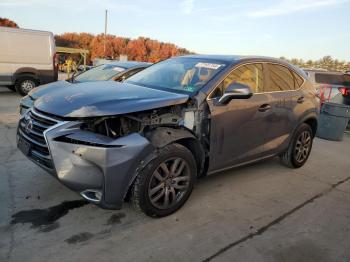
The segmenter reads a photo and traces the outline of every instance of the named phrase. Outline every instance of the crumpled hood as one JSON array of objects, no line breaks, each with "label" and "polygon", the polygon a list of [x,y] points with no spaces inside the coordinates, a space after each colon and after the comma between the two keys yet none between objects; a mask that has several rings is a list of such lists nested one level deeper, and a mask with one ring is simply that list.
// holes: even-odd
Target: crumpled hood
[{"label": "crumpled hood", "polygon": [[57,88],[59,88],[72,85],[72,83],[62,80],[60,81],[58,81],[43,85],[40,86],[32,90],[29,94],[30,97],[34,100],[48,93]]},{"label": "crumpled hood", "polygon": [[108,81],[101,81],[97,82],[88,82],[65,86],[58,88],[54,88],[44,95],[40,97],[35,101],[34,106],[38,110],[61,117],[73,117],[82,118],[87,117],[106,116],[122,114],[158,108],[173,105],[185,103],[189,97],[188,95],[153,89],[131,84]]}]

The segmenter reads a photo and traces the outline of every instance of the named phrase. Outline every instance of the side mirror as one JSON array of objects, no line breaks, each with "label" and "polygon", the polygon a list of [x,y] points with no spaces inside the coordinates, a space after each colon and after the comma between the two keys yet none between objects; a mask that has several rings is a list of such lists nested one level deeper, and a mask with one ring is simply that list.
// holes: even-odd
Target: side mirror
[{"label": "side mirror", "polygon": [[250,98],[253,94],[249,86],[244,84],[238,83],[231,83],[226,89],[223,95],[219,100],[220,105],[221,104],[225,104],[229,103],[232,99],[246,99]]}]

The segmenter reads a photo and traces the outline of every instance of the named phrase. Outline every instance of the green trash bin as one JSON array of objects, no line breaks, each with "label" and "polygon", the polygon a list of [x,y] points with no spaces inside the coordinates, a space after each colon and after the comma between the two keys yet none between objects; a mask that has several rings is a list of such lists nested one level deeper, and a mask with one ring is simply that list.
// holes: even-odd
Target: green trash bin
[{"label": "green trash bin", "polygon": [[329,102],[325,102],[322,107],[320,113],[318,127],[317,131],[316,136],[324,139],[336,141],[342,141],[344,132],[348,124],[350,117],[350,106],[342,104]]}]

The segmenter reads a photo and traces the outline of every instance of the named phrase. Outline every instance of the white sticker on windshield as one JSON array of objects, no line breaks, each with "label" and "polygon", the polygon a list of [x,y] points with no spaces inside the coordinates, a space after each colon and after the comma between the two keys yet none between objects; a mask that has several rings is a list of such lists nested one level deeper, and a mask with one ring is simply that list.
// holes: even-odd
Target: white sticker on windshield
[{"label": "white sticker on windshield", "polygon": [[222,65],[223,64],[207,63],[200,62],[196,64],[195,67],[202,68],[214,69],[215,70],[221,67]]},{"label": "white sticker on windshield", "polygon": [[125,70],[124,68],[118,67],[113,67],[113,70],[119,72],[121,72]]}]

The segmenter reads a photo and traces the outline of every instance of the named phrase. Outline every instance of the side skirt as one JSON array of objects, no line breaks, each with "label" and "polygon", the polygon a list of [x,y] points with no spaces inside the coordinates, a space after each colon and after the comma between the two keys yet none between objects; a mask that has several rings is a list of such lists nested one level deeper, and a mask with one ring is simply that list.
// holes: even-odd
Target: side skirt
[{"label": "side skirt", "polygon": [[210,175],[221,172],[231,169],[247,165],[264,160],[265,159],[272,158],[280,154],[276,153],[274,154],[273,154],[262,157],[252,160],[244,162],[234,165],[220,169],[211,171],[206,174],[209,175]]}]

